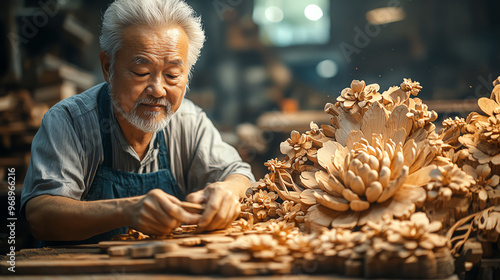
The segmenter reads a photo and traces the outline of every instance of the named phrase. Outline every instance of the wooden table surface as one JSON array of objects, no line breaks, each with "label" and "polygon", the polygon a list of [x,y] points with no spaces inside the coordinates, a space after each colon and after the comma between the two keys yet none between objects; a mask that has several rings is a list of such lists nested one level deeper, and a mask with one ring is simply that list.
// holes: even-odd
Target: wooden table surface
[{"label": "wooden table surface", "polygon": [[[258,276],[238,277],[222,277],[219,275],[184,275],[172,273],[163,270],[157,264],[154,258],[132,259],[128,258],[111,258],[98,247],[94,246],[78,246],[70,248],[46,248],[28,249],[22,250],[16,254],[16,272],[11,272],[7,270],[8,266],[5,260],[5,256],[2,255],[0,279],[53,280],[58,280],[75,279],[79,280],[122,279],[126,280],[131,279],[148,280],[165,279],[166,275],[169,279],[178,280],[191,279],[195,278],[199,280],[220,278],[225,279],[231,279],[235,278],[242,279],[284,279],[298,280],[309,279],[313,280],[336,279],[361,279],[359,278],[351,278],[335,275],[317,275],[311,274]],[[452,276],[445,279],[448,280],[458,280],[458,276]]]}]

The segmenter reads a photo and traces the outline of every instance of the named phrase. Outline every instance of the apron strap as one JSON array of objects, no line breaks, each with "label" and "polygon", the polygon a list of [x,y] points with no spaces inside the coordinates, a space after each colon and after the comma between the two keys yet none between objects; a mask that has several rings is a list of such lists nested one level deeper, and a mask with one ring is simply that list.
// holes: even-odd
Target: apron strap
[{"label": "apron strap", "polygon": [[157,134],[156,142],[159,143],[159,158],[160,164],[159,169],[169,169],[170,171],[170,166],[168,158],[168,155],[166,147],[164,132],[163,128],[162,131],[161,129]]},{"label": "apron strap", "polygon": [[111,100],[110,99],[109,84],[105,83],[102,87],[99,93],[98,100],[99,118],[99,122],[101,134],[101,138],[104,157],[103,164],[104,166],[112,168],[112,155],[111,136],[111,132],[113,128],[113,124],[112,117],[110,113]]}]

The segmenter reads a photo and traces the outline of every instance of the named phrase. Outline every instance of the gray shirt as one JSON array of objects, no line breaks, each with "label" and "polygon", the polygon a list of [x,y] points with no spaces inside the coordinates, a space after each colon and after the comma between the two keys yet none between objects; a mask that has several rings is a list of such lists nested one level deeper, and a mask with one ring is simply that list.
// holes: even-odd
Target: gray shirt
[{"label": "gray shirt", "polygon": [[[92,183],[98,167],[103,161],[103,149],[101,141],[97,99],[98,94],[103,84],[99,84],[78,95],[66,99],[53,106],[44,116],[41,126],[32,143],[30,163],[22,190],[21,207],[23,213],[27,200],[43,194],[62,196],[80,200],[86,195]],[[201,189],[211,183],[223,180],[230,174],[241,174],[255,182],[249,164],[243,162],[235,149],[228,144],[222,141],[220,134],[203,111],[189,100],[184,99],[180,107],[164,130],[166,147],[169,155],[170,167],[181,191],[184,195]],[[147,173],[158,171],[159,162],[158,155],[160,143],[155,142],[156,132],[151,140],[146,156],[141,160],[135,151],[128,143],[124,137],[115,118],[111,118],[100,125],[110,130],[113,147],[113,169],[126,172]]]}]

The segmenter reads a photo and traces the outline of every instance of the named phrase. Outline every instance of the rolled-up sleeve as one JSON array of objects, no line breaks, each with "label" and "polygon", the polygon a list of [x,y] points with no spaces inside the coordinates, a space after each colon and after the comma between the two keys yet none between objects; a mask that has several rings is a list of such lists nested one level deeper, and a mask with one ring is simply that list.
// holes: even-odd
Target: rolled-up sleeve
[{"label": "rolled-up sleeve", "polygon": [[204,112],[200,112],[196,116],[193,129],[191,132],[193,137],[190,142],[192,146],[192,161],[189,167],[187,179],[188,184],[188,193],[202,188],[211,183],[224,180],[228,176],[232,174],[240,174],[248,177],[251,182],[256,181],[251,171],[250,164],[243,162],[236,149],[227,143],[223,141],[219,132]]},{"label": "rolled-up sleeve", "polygon": [[79,137],[75,131],[70,114],[62,108],[53,108],[45,114],[42,124],[35,137],[32,143],[30,162],[22,190],[21,203],[21,212],[23,215],[26,204],[31,198],[42,195],[47,195],[62,196],[76,199],[80,199],[85,188],[84,183],[83,167],[82,148]]}]

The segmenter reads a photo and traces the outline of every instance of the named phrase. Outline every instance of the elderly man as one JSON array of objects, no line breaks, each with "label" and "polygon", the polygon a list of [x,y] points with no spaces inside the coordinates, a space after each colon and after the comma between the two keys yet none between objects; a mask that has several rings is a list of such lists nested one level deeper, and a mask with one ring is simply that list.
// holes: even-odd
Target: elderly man
[{"label": "elderly man", "polygon": [[[77,241],[81,243],[92,243],[111,238],[115,234],[124,233],[129,226],[147,234],[164,235],[182,224],[197,224],[201,230],[213,230],[227,227],[239,214],[239,200],[254,179],[248,164],[242,162],[235,149],[222,141],[220,135],[200,108],[184,98],[190,73],[204,43],[204,35],[199,18],[195,17],[193,9],[181,0],[117,0],[105,11],[100,40],[101,47],[100,60],[106,82],[58,103],[45,114],[42,125],[33,141],[31,161],[22,191],[22,211],[26,216],[35,238],[48,241]],[[189,213],[180,206],[183,199],[196,203],[206,203],[206,209],[201,215]]]}]

